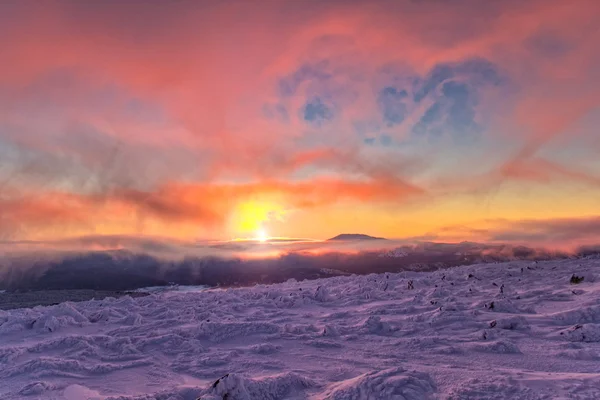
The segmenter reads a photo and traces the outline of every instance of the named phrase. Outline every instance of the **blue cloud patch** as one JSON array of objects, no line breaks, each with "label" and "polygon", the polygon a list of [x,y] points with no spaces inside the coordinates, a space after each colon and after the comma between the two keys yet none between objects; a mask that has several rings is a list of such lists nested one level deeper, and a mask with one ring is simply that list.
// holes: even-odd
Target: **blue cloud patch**
[{"label": "blue cloud patch", "polygon": [[374,137],[368,137],[363,139],[363,143],[370,146],[374,146],[378,144],[382,146],[387,147],[392,145],[393,140],[390,136],[386,134],[381,134],[378,138]]},{"label": "blue cloud patch", "polygon": [[379,139],[381,145],[386,147],[391,146],[393,141],[391,136],[384,134],[382,134]]},{"label": "blue cloud patch", "polygon": [[417,103],[429,98],[434,101],[412,128],[413,133],[419,135],[439,136],[445,133],[449,134],[456,138],[462,138],[469,137],[482,131],[482,126],[476,122],[476,110],[479,89],[483,87],[501,86],[504,82],[495,65],[483,59],[472,59],[461,63],[437,65],[425,79],[415,78],[413,100]]},{"label": "blue cloud patch", "polygon": [[452,134],[456,137],[466,137],[480,132],[481,128],[475,121],[476,111],[475,113],[476,98],[468,84],[455,81],[447,81],[442,86],[441,92],[442,96],[431,106],[426,111],[420,119],[418,123],[413,127],[412,132],[419,135],[424,135],[439,136],[445,132]]},{"label": "blue cloud patch", "polygon": [[437,136],[441,135],[442,131],[441,127],[436,124],[442,121],[444,116],[442,104],[439,102],[437,102],[428,108],[420,119],[418,123],[413,126],[412,132],[418,135],[423,135],[428,134]]},{"label": "blue cloud patch", "polygon": [[318,97],[311,101],[306,103],[303,108],[303,116],[304,120],[314,125],[319,126],[333,119],[334,115],[332,108],[326,104]]},{"label": "blue cloud patch", "polygon": [[[350,121],[356,132],[358,140],[368,145],[392,146],[392,139],[381,134],[385,131],[391,132],[399,126],[417,135],[438,136],[447,135],[457,138],[472,138],[482,131],[477,107],[481,89],[504,86],[507,78],[500,74],[496,65],[482,58],[474,58],[456,63],[441,63],[435,66],[426,74],[421,76],[415,75],[402,66],[382,68],[373,81],[377,86],[375,97],[377,111],[375,115],[359,115],[359,119]],[[280,100],[264,108],[265,117],[285,122],[289,117],[288,110],[282,104],[289,104],[287,97],[304,97],[304,104],[297,109],[297,117],[312,127],[320,127],[340,117],[348,105],[353,105],[355,92],[354,87],[355,79],[351,79],[347,69],[335,68],[332,60],[322,60],[304,64],[277,81]]]},{"label": "blue cloud patch", "polygon": [[455,68],[447,64],[441,64],[434,67],[434,68],[426,79],[417,78],[413,81],[415,86],[414,91],[413,99],[416,103],[422,100],[439,86],[443,82],[455,76]]},{"label": "blue cloud patch", "polygon": [[449,64],[446,63],[435,66],[425,79],[417,77],[413,81],[413,100],[418,103],[436,90],[442,84],[450,80],[460,78],[475,85],[500,85],[503,81],[495,66],[487,60],[478,58],[474,58],[461,63]]},{"label": "blue cloud patch", "polygon": [[381,90],[378,96],[378,104],[385,123],[390,127],[402,123],[406,117],[407,111],[407,107],[405,100],[408,96],[408,91],[389,86]]},{"label": "blue cloud patch", "polygon": [[492,85],[496,86],[501,85],[504,81],[494,64],[484,59],[479,58],[475,58],[456,65],[455,70],[457,75],[459,75],[473,84],[480,85]]},{"label": "blue cloud patch", "polygon": [[469,87],[463,83],[450,81],[443,84],[442,92],[445,98],[449,100],[448,114],[446,120],[448,124],[455,132],[470,133],[474,133],[479,130],[479,126],[475,122],[475,118],[476,114],[475,109],[476,102],[474,96],[471,95]]}]

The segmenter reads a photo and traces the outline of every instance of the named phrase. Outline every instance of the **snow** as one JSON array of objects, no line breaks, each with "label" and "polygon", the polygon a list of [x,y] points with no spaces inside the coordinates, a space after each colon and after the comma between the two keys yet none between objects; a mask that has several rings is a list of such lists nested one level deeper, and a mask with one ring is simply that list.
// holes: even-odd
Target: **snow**
[{"label": "snow", "polygon": [[[297,399],[365,400],[376,399],[535,399],[600,398],[600,282],[596,279],[600,258],[531,263],[526,261],[465,266],[431,272],[408,272],[336,277],[245,288],[158,292],[141,298],[123,297],[0,312],[0,399],[134,400]],[[580,284],[569,283],[573,274],[586,277]]]},{"label": "snow", "polygon": [[134,292],[143,293],[148,293],[171,292],[196,292],[206,290],[209,286],[197,285],[171,285],[167,286],[152,286],[139,288],[134,290]]}]

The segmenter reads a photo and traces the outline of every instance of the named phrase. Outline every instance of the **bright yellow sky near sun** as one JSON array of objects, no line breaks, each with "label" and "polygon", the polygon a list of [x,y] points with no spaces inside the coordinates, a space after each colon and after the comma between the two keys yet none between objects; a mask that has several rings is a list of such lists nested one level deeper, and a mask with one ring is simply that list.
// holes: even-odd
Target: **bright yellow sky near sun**
[{"label": "bright yellow sky near sun", "polygon": [[[278,219],[268,218],[270,205],[253,204],[243,208],[245,217],[240,223],[240,236],[251,236],[262,227],[271,237],[303,237],[323,239],[342,233],[363,233],[394,238],[398,238],[424,235],[430,233],[439,233],[442,228],[450,226],[465,226],[476,229],[490,227],[496,221],[514,221],[534,219],[570,218],[597,215],[600,190],[594,189],[585,189],[578,185],[563,184],[559,189],[555,186],[533,186],[526,191],[516,185],[508,185],[495,193],[484,195],[451,195],[394,206],[383,206],[379,204],[361,204],[339,203],[324,207],[306,210],[293,210],[280,213]],[[281,211],[286,209],[280,205],[276,209]]]},{"label": "bright yellow sky near sun", "polygon": [[276,201],[270,200],[250,200],[242,202],[234,209],[229,218],[228,229],[230,237],[237,238],[251,238],[269,236],[274,236],[266,227],[267,223],[282,222],[286,219],[286,211],[284,207]]},{"label": "bright yellow sky near sun", "polygon": [[[68,225],[41,227],[22,233],[32,240],[43,240],[94,234],[101,235],[145,235],[167,237],[186,240],[208,239],[223,240],[246,238],[275,237],[326,239],[341,233],[362,233],[392,238],[404,238],[439,233],[442,228],[450,226],[463,226],[476,229],[489,227],[499,220],[512,221],[535,219],[573,218],[597,215],[599,207],[600,189],[587,189],[575,184],[560,184],[562,185],[532,186],[526,191],[516,185],[507,185],[493,194],[481,195],[468,194],[439,196],[396,205],[337,202],[325,206],[305,209],[291,209],[277,199],[257,198],[240,202],[229,215],[225,226],[203,227],[192,221],[169,221],[147,218],[142,221],[133,213],[128,217],[113,217],[106,213],[98,216],[91,232],[90,225]],[[463,239],[478,240],[473,237]]]}]

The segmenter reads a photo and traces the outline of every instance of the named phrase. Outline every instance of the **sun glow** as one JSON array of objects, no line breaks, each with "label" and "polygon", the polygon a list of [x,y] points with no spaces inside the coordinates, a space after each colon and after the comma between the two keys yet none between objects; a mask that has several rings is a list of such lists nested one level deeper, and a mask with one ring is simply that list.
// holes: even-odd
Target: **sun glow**
[{"label": "sun glow", "polygon": [[260,229],[256,234],[256,240],[260,242],[266,242],[269,238],[267,233],[264,229]]},{"label": "sun glow", "polygon": [[267,231],[271,224],[283,223],[286,211],[280,203],[270,199],[257,199],[240,202],[232,212],[229,219],[229,227],[230,237],[246,238],[263,242],[268,240],[270,237]]}]

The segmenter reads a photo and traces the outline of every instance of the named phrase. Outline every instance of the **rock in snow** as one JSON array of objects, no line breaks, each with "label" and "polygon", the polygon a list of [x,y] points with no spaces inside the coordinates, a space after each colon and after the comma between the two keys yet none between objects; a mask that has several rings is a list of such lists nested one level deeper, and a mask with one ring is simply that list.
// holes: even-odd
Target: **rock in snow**
[{"label": "rock in snow", "polygon": [[[116,298],[0,312],[0,399],[223,400],[299,399],[362,400],[385,399],[600,399],[600,284],[596,278],[600,259],[587,259],[540,262],[532,269],[529,262],[472,265],[437,271],[341,277],[234,289],[217,289],[187,293],[159,293],[139,298]],[[575,286],[568,280],[573,274],[588,277]]]}]

